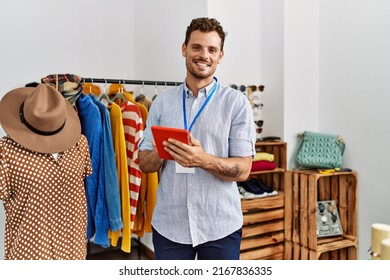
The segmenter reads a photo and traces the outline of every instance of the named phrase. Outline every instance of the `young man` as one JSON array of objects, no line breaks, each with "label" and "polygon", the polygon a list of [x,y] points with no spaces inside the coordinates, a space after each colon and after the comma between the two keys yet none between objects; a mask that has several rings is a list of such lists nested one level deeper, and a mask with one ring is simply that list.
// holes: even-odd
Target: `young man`
[{"label": "young man", "polygon": [[[182,54],[186,61],[187,72],[185,82],[158,95],[149,112],[143,137],[139,147],[139,164],[142,172],[155,172],[162,168],[157,195],[157,200],[152,219],[155,259],[239,259],[242,222],[242,216],[240,198],[236,182],[246,180],[250,173],[252,158],[255,154],[255,130],[251,106],[245,96],[241,92],[221,85],[214,76],[217,67],[224,55],[224,43],[226,34],[217,19],[197,18],[187,27],[185,41],[182,46]],[[151,125],[184,128],[190,132],[189,145],[170,139],[164,143],[165,148],[175,160],[161,160],[157,153],[151,130]]]}]

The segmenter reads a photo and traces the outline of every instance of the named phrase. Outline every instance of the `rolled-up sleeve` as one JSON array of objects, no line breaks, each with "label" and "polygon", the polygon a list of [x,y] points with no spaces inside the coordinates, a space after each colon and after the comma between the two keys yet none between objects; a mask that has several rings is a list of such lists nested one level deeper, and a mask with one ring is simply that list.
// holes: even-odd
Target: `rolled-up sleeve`
[{"label": "rolled-up sleeve", "polygon": [[241,103],[236,103],[239,105],[235,111],[234,115],[229,136],[229,157],[236,157],[250,156],[254,157],[255,153],[256,134],[255,127],[252,116],[252,110],[248,101],[246,100],[241,100]]}]

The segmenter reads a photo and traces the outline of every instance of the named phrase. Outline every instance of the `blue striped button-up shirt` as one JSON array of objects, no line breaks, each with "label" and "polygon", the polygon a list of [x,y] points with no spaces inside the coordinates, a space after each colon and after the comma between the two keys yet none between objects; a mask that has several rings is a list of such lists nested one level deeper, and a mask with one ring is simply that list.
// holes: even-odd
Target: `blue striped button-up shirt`
[{"label": "blue striped button-up shirt", "polygon": [[[159,233],[171,240],[179,243],[197,245],[222,238],[241,228],[243,221],[240,197],[236,182],[224,181],[200,168],[195,168],[195,173],[175,173],[175,160],[165,160],[157,192],[157,200],[152,219],[152,225]],[[190,132],[200,142],[203,149],[208,153],[221,158],[254,156],[256,136],[252,110],[248,100],[244,94],[236,90],[218,84],[215,93],[197,119]],[[153,138],[150,127],[153,125],[184,128],[183,107],[183,95],[184,93],[188,127],[203,104],[214,85],[215,81],[205,88],[200,90],[196,98],[185,84],[171,88],[159,94],[153,102],[149,112],[143,137],[139,146],[140,150],[153,150],[152,143]]]}]

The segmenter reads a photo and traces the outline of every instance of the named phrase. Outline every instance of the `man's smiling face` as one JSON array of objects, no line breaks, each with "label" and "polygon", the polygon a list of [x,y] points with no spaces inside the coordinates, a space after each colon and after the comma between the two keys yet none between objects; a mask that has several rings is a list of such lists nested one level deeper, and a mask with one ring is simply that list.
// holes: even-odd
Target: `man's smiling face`
[{"label": "man's smiling face", "polygon": [[186,59],[186,65],[189,76],[190,75],[197,79],[206,79],[213,76],[216,70],[217,65],[221,60],[224,53],[221,49],[221,39],[216,31],[208,32],[202,32],[197,30],[193,32],[192,31],[190,39],[187,46],[183,43],[182,50],[182,54]]}]

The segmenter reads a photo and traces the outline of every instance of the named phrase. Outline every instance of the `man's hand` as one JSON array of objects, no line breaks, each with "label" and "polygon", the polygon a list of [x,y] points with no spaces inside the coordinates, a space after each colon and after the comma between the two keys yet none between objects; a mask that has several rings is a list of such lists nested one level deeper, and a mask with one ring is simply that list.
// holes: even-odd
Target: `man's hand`
[{"label": "man's hand", "polygon": [[248,177],[251,169],[252,159],[251,157],[220,158],[209,154],[204,151],[199,141],[190,134],[189,139],[189,143],[188,145],[177,140],[170,138],[163,143],[165,150],[171,154],[175,161],[184,167],[199,167],[209,172],[223,180],[234,181],[245,181]]},{"label": "man's hand", "polygon": [[144,173],[152,173],[158,171],[162,165],[163,161],[158,155],[157,149],[155,143],[155,141],[153,141],[153,150],[149,150],[139,151],[138,154],[139,164],[140,170]]},{"label": "man's hand", "polygon": [[189,138],[189,143],[188,145],[177,140],[170,138],[163,143],[165,150],[171,154],[175,161],[184,167],[201,167],[202,163],[207,155],[201,146],[199,141],[197,140],[190,133]]}]

